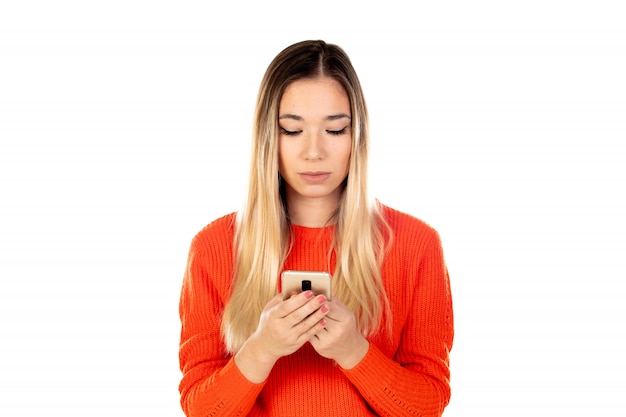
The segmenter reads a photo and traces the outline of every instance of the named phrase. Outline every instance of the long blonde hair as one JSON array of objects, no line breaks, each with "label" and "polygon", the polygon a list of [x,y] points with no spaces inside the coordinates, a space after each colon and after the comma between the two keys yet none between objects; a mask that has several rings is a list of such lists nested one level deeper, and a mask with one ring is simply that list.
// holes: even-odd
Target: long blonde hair
[{"label": "long blonde hair", "polygon": [[367,168],[369,146],[368,113],[359,80],[347,55],[340,47],[320,41],[303,41],[287,47],[274,58],[263,77],[259,90],[254,118],[249,186],[246,204],[237,216],[232,294],[224,310],[221,330],[228,352],[235,353],[255,330],[262,310],[277,291],[277,280],[288,252],[291,240],[291,229],[278,169],[278,110],[282,95],[288,85],[296,80],[324,76],[337,80],[344,88],[349,97],[352,115],[352,147],[349,170],[341,199],[334,218],[336,224],[333,248],[336,252],[337,262],[333,276],[333,295],[354,312],[359,328],[364,335],[376,332],[384,315],[390,313],[381,277],[380,269],[384,254],[385,244],[390,238],[389,230],[377,203],[368,199],[367,186]]}]

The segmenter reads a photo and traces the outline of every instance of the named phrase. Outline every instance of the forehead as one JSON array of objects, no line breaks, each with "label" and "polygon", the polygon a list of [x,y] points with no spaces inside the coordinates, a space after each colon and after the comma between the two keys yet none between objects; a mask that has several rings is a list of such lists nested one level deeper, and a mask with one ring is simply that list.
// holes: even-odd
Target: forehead
[{"label": "forehead", "polygon": [[320,77],[318,78],[297,80],[290,84],[285,90],[281,98],[279,109],[279,114],[288,113],[297,115],[306,118],[306,116],[313,117],[326,117],[329,115],[341,113],[350,115],[350,102],[347,93],[341,84],[333,78],[327,77]]}]

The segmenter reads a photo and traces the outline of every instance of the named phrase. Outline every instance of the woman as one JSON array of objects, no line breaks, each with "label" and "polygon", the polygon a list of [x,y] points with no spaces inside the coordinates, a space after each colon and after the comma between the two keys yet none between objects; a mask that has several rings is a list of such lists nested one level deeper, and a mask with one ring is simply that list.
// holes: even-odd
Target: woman
[{"label": "woman", "polygon": [[[368,199],[366,179],[369,144],[367,110],[358,78],[344,50],[322,41],[304,41],[284,49],[270,64],[260,86],[254,121],[253,148],[248,199],[242,210],[214,221],[193,238],[180,299],[181,332],[180,363],[183,375],[180,387],[182,408],[188,416],[373,416],[440,416],[450,399],[449,357],[453,336],[452,305],[447,273],[437,232],[419,220]],[[332,274],[332,298],[306,291],[283,300],[278,281],[283,270],[325,271]]]}]

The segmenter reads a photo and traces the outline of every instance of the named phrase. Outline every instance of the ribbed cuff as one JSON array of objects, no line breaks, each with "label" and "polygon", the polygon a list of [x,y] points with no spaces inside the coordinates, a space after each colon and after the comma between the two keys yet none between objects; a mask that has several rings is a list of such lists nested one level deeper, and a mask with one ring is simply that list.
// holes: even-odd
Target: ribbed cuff
[{"label": "ribbed cuff", "polygon": [[343,370],[344,374],[357,386],[371,385],[373,380],[380,381],[386,380],[389,375],[389,368],[381,365],[392,360],[386,356],[384,354],[377,346],[370,342],[369,350],[365,356],[356,366],[349,370]]},{"label": "ribbed cuff", "polygon": [[253,406],[257,398],[265,385],[265,382],[257,384],[249,381],[241,372],[236,365],[232,357],[220,372],[220,392],[227,409],[232,408],[238,410],[250,410]]},{"label": "ribbed cuff", "polygon": [[250,381],[244,376],[236,365],[233,356],[227,363],[221,371],[221,377],[220,381],[222,382],[224,387],[232,388],[240,392],[244,390],[253,392],[258,395],[266,383],[264,382],[257,384]]}]

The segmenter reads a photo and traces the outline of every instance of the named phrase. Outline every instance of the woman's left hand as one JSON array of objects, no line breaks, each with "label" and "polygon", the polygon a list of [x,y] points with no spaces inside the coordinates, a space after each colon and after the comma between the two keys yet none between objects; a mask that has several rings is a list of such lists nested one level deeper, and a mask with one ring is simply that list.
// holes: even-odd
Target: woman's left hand
[{"label": "woman's left hand", "polygon": [[330,309],[326,315],[325,319],[326,323],[325,328],[320,331],[310,339],[310,343],[319,354],[324,357],[335,360],[343,369],[350,369],[357,365],[365,356],[369,349],[369,343],[357,328],[354,314],[335,298],[331,301],[327,301],[327,305]]}]

